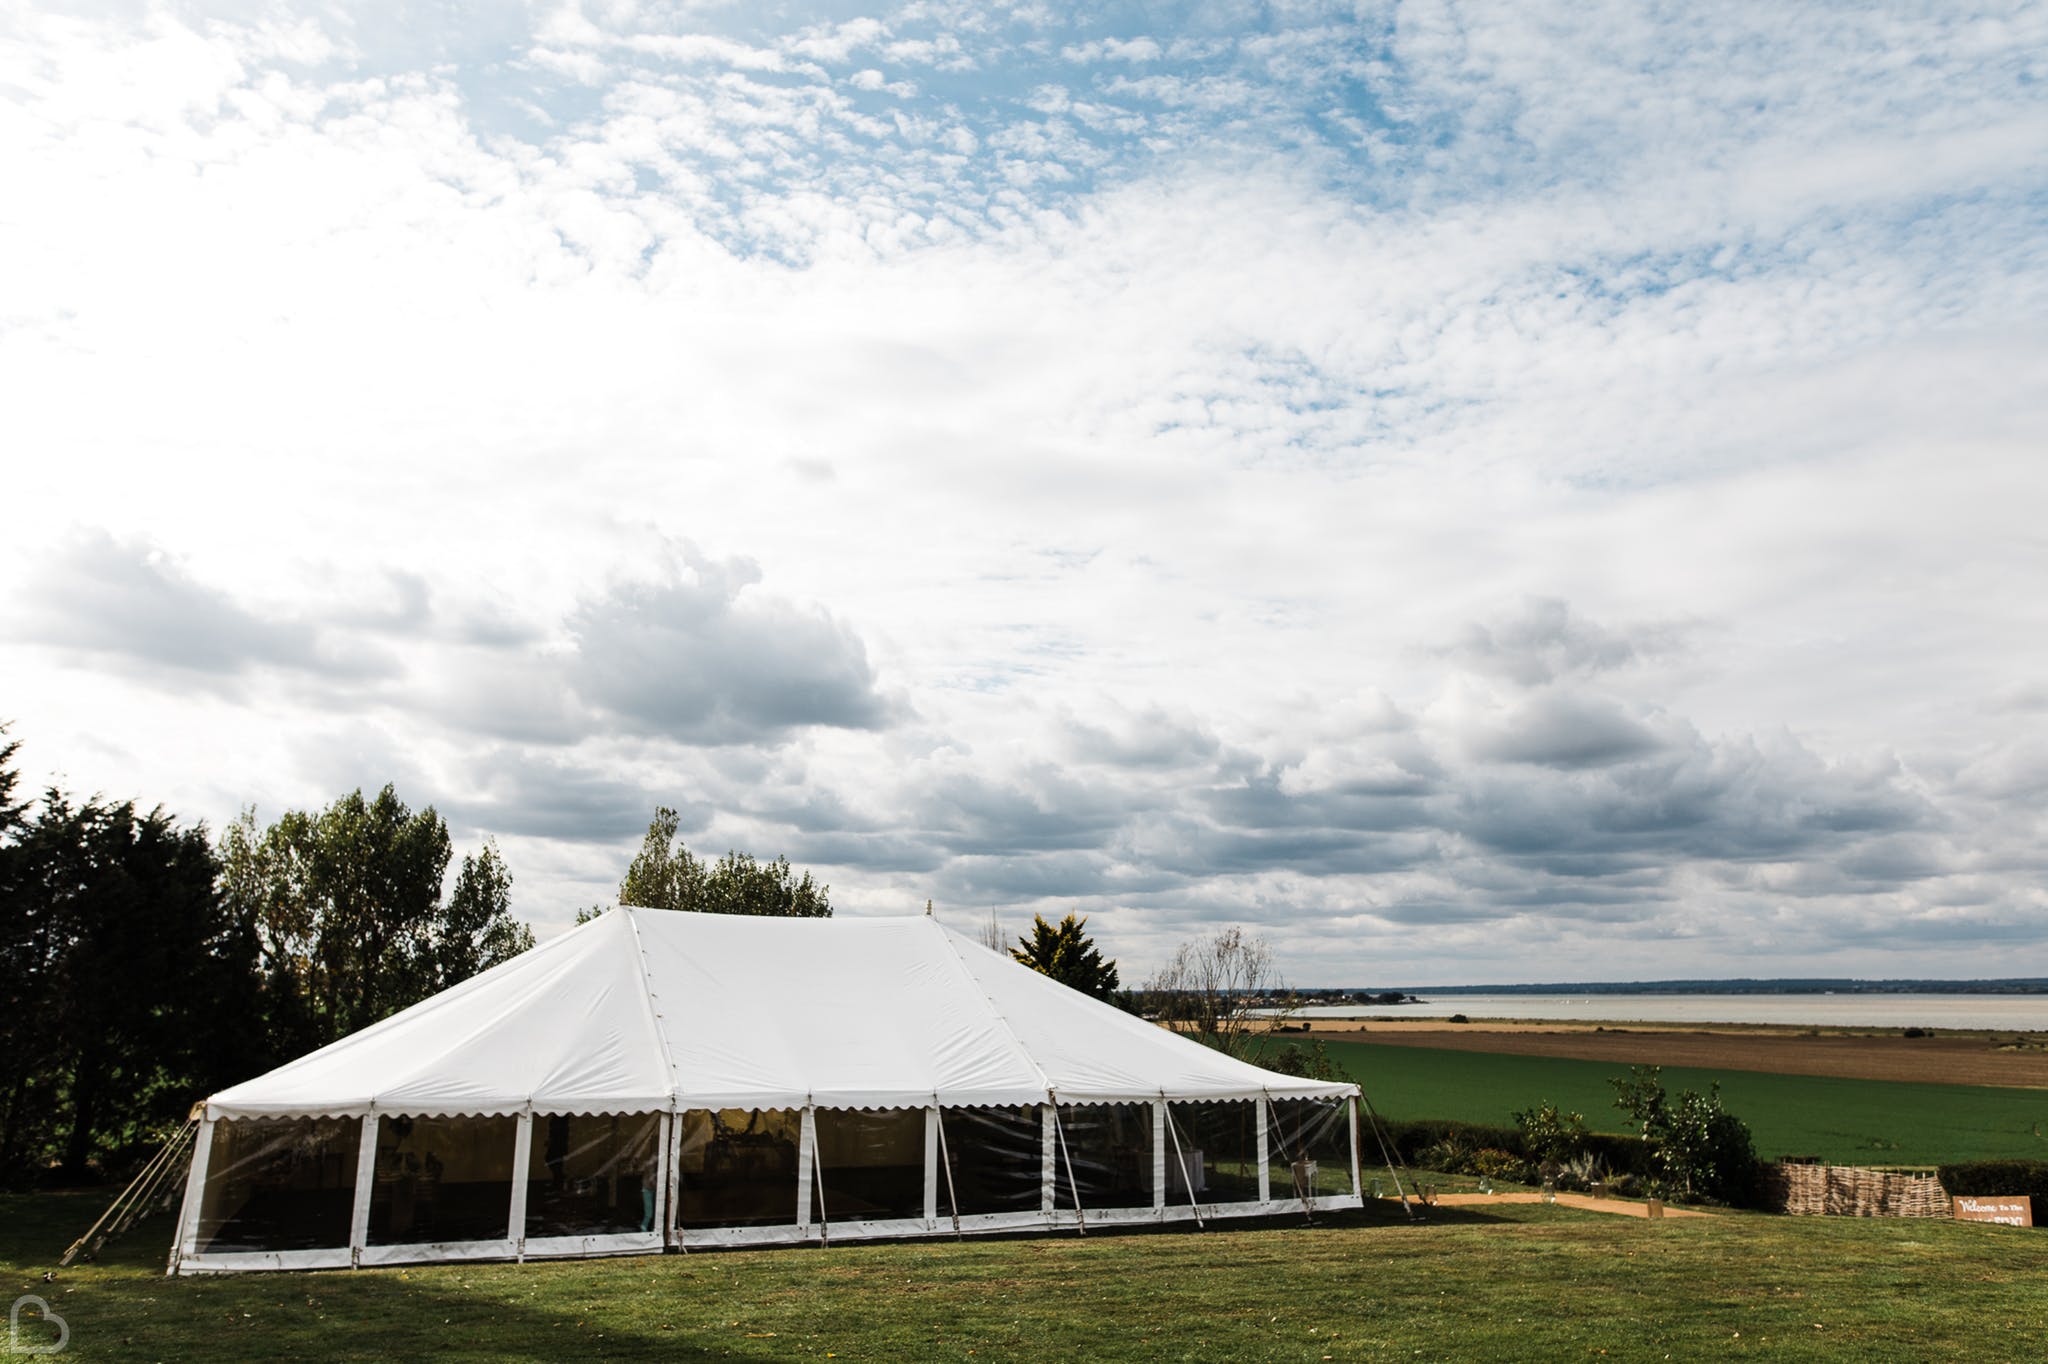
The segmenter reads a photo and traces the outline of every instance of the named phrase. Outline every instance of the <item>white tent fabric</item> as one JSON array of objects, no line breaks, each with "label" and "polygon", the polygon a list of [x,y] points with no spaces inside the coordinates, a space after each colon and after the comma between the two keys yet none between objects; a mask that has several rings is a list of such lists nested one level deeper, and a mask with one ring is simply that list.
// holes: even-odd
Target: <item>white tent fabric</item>
[{"label": "white tent fabric", "polygon": [[372,1027],[204,1101],[205,1118],[617,1112],[693,1108],[868,1108],[1251,1098],[1352,1095],[1356,1086],[1290,1077],[1246,1064],[1067,989],[929,918],[807,920],[739,917],[620,908]]},{"label": "white tent fabric", "polygon": [[926,918],[805,920],[734,917],[620,908],[387,1020],[202,1102],[171,1273],[212,1273],[482,1259],[658,1253],[689,1248],[1158,1222],[1360,1206],[1357,1086],[1267,1072],[1086,997]]}]

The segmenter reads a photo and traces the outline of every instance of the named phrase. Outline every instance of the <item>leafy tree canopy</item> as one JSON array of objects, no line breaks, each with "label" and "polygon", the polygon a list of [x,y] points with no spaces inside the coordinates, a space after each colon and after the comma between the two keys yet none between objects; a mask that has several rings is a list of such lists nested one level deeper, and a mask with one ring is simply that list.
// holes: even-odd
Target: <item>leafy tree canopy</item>
[{"label": "leafy tree canopy", "polygon": [[451,896],[442,896],[453,848],[445,824],[432,806],[415,813],[387,785],[372,798],[357,789],[320,811],[290,811],[264,829],[248,809],[221,839],[222,883],[229,906],[252,931],[260,951],[273,1026],[287,1054],[337,1039],[533,946],[532,933],[509,914],[510,874],[493,842],[464,859]]},{"label": "leafy tree canopy", "polygon": [[1063,984],[1109,1003],[1120,987],[1116,962],[1105,958],[1084,931],[1087,921],[1069,912],[1057,926],[1050,923],[1041,915],[1035,917],[1031,933],[1020,937],[1010,954],[1020,963]]},{"label": "leafy tree canopy", "polygon": [[1617,1092],[1615,1103],[1649,1145],[1662,1188],[1680,1196],[1705,1198],[1737,1204],[1753,1199],[1759,1168],[1748,1126],[1723,1108],[1717,1080],[1705,1095],[1687,1089],[1672,1098],[1661,1083],[1661,1066],[1634,1066],[1628,1077],[1610,1079]]},{"label": "leafy tree canopy", "polygon": [[140,814],[132,803],[83,802],[51,789],[30,817],[14,806],[0,836],[0,1183],[39,1176],[54,1165],[67,1180],[83,1177],[91,1164],[147,1143],[160,1125],[181,1120],[193,1094],[240,1077],[246,1068],[257,1026],[224,1024],[222,1015],[254,1004],[254,983],[215,891],[216,863],[204,828],[179,826],[160,809]]},{"label": "leafy tree canopy", "polygon": [[731,851],[710,864],[693,854],[678,837],[679,817],[674,809],[658,807],[639,852],[632,861],[619,887],[619,903],[645,908],[759,916],[830,917],[829,887],[816,883],[808,871],[798,873],[784,856],[763,864],[747,854]]}]

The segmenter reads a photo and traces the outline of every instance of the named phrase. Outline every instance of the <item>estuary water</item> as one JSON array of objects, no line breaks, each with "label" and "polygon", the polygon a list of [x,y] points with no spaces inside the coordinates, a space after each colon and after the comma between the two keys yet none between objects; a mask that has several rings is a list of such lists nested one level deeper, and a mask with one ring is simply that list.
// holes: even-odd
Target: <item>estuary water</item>
[{"label": "estuary water", "polygon": [[1970,994],[1579,994],[1430,994],[1424,991],[1422,1004],[1305,1006],[1293,1015],[1300,1018],[1361,1019],[1443,1018],[1459,1012],[1472,1019],[1580,1020],[1602,1022],[1747,1023],[1818,1027],[1920,1027],[2048,1032],[2048,995]]}]

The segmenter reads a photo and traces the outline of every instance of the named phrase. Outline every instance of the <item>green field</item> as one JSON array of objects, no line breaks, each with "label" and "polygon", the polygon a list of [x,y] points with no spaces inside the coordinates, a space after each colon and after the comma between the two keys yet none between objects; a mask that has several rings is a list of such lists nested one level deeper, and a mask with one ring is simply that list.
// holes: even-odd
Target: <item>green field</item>
[{"label": "green field", "polygon": [[[1959,1160],[2009,1157],[2048,1158],[2048,1091],[1665,1068],[1662,1079],[1670,1092],[1721,1082],[1725,1106],[1750,1126],[1759,1156],[1813,1155],[1842,1164],[1934,1164]],[[1438,1118],[1509,1125],[1513,1112],[1547,1100],[1582,1113],[1595,1130],[1622,1130],[1609,1079],[1627,1069],[1608,1062],[1488,1054],[1372,1043],[1330,1042],[1328,1054],[1360,1084],[1383,1117],[1401,1119]]]},{"label": "green field", "polygon": [[1393,1207],[1343,1217],[1148,1234],[860,1245],[528,1265],[488,1264],[171,1280],[162,1277],[163,1219],[116,1245],[102,1262],[40,1278],[106,1195],[0,1196],[0,1289],[46,1296],[71,1329],[67,1360],[675,1359],[1375,1361],[1541,1359],[2007,1360],[2048,1356],[2048,1234],[1966,1224],[1731,1215],[1656,1223],[1536,1205],[1435,1213],[1412,1225]]}]

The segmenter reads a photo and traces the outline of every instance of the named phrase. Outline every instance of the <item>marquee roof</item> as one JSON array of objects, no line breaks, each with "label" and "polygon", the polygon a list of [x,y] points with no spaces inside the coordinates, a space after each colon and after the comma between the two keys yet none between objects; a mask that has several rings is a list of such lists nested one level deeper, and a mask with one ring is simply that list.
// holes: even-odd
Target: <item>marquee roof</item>
[{"label": "marquee roof", "polygon": [[1357,1087],[1286,1076],[1244,1063],[1064,987],[928,917],[791,919],[711,915],[621,907],[362,1031],[205,1101],[207,1117],[624,1112],[696,1108],[895,1107],[1070,1103],[1349,1095]]}]

